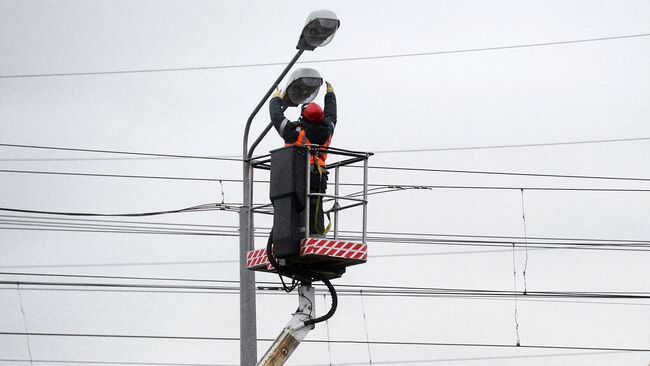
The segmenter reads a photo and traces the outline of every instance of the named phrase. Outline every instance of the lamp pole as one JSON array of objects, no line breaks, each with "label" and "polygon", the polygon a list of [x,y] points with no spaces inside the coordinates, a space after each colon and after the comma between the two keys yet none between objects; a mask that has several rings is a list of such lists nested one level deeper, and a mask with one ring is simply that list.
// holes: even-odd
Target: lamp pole
[{"label": "lamp pole", "polygon": [[254,249],[254,239],[252,203],[252,188],[253,170],[250,160],[257,144],[271,128],[266,128],[249,152],[248,147],[248,140],[252,121],[266,101],[289,71],[305,50],[300,49],[295,55],[263,97],[250,115],[245,126],[243,144],[243,205],[240,210],[240,248],[239,252],[240,272],[240,365],[245,366],[253,366],[257,364],[256,321],[255,272],[247,270],[246,266],[247,252]]},{"label": "lamp pole", "polygon": [[298,60],[305,50],[312,50],[330,42],[340,23],[333,11],[322,10],[310,13],[299,40],[296,53],[251,113],[246,123],[244,132],[242,156],[243,160],[243,205],[239,212],[240,248],[239,252],[240,278],[240,366],[255,366],[257,362],[257,350],[255,280],[255,273],[246,269],[247,252],[254,249],[254,228],[252,204],[253,200],[253,191],[252,187],[253,175],[253,168],[251,162],[254,150],[271,128],[273,124],[269,124],[255,141],[249,151],[248,144],[250,130],[253,119],[288,72]]}]

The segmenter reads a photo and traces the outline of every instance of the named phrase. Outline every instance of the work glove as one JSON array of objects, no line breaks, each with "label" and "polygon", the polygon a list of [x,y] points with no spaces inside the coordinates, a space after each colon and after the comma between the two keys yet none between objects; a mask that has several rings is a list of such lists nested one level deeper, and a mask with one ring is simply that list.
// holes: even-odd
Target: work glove
[{"label": "work glove", "polygon": [[274,93],[273,92],[272,98],[277,98],[275,97],[282,98],[283,94],[282,95],[282,90],[278,88],[277,87]]},{"label": "work glove", "polygon": [[326,81],[325,84],[326,82],[326,92],[329,93],[331,92],[332,93],[334,92],[334,88],[333,88],[332,84]]}]

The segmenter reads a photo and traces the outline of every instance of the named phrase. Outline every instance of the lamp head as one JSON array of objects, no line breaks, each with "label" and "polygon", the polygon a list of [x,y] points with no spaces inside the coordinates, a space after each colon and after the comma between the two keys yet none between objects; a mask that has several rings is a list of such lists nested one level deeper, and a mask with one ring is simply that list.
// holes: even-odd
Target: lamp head
[{"label": "lamp head", "polygon": [[317,96],[319,89],[323,82],[322,78],[317,70],[309,68],[299,68],[292,73],[287,83],[284,96],[282,99],[282,105],[286,107],[293,107],[313,101]]},{"label": "lamp head", "polygon": [[327,45],[331,41],[340,25],[340,21],[334,12],[327,10],[312,11],[307,18],[306,23],[303,29],[296,48],[304,50],[313,50],[318,47]]}]

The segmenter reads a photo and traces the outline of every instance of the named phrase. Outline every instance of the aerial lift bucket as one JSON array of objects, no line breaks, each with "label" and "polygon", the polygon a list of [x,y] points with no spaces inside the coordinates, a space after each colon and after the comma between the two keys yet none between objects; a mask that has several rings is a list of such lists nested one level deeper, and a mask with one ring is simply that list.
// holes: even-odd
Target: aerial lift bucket
[{"label": "aerial lift bucket", "polygon": [[[367,183],[368,159],[372,153],[350,151],[330,147],[324,148],[317,145],[292,146],[274,150],[268,155],[255,158],[251,161],[252,167],[271,171],[270,204],[259,205],[252,208],[253,213],[273,214],[273,228],[266,246],[248,252],[246,266],[250,270],[275,273],[289,277],[301,284],[298,288],[300,306],[274,343],[257,365],[283,365],[314,325],[331,317],[336,309],[337,301],[336,293],[329,280],[340,277],[345,273],[347,267],[365,263],[367,259],[366,229],[367,221]],[[323,168],[328,171],[335,171],[335,191],[333,195],[309,191],[310,183],[309,164],[311,153],[326,151],[328,155],[341,156],[340,160]],[[310,234],[310,202],[315,199],[320,203],[333,202],[332,209],[328,211],[334,214],[334,229],[331,236]],[[362,210],[362,225],[360,241],[340,240],[338,230],[338,217],[340,211],[360,206]],[[341,196],[339,185],[340,167],[363,162],[363,191]],[[326,315],[314,319],[314,289],[310,284],[315,281],[323,281],[332,295],[332,307]]]}]

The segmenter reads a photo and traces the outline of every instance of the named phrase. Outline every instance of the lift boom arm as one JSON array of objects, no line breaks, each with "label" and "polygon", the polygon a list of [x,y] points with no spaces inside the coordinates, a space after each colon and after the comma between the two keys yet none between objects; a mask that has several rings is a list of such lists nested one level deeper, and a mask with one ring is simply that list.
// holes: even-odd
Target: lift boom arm
[{"label": "lift boom arm", "polygon": [[260,366],[279,366],[284,365],[291,355],[306,336],[315,326],[313,324],[305,326],[305,321],[312,319],[312,315],[315,311],[315,299],[314,288],[310,285],[302,285],[298,288],[299,300],[299,306],[296,312],[269,349],[265,354],[257,365]]}]

